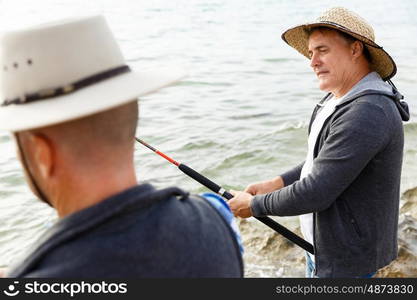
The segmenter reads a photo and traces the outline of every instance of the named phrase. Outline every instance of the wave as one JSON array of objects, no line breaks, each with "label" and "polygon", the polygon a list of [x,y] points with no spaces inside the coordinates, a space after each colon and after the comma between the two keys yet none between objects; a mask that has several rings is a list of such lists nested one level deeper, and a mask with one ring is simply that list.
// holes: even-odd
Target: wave
[{"label": "wave", "polygon": [[223,146],[213,141],[203,141],[201,142],[190,142],[181,147],[180,151],[185,150],[192,150],[198,149],[217,148]]},{"label": "wave", "polygon": [[251,114],[235,116],[233,116],[229,117],[234,120],[244,120],[248,119],[257,118],[268,117],[272,115],[272,113],[259,113],[255,114]]},{"label": "wave", "polygon": [[277,133],[281,132],[290,131],[301,129],[304,129],[308,127],[309,121],[297,121],[295,122],[286,122],[279,126],[275,132]]},{"label": "wave", "polygon": [[183,86],[199,86],[197,85],[204,86],[233,86],[234,84],[235,83],[223,82],[213,82],[195,81],[181,81],[176,85]]}]

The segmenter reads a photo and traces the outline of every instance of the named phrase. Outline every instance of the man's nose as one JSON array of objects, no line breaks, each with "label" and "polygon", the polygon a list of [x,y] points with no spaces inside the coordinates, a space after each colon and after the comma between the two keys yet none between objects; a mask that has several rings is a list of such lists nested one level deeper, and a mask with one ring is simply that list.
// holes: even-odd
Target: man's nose
[{"label": "man's nose", "polygon": [[313,53],[310,59],[310,66],[313,68],[319,65],[320,63],[319,57],[318,57],[316,53]]}]

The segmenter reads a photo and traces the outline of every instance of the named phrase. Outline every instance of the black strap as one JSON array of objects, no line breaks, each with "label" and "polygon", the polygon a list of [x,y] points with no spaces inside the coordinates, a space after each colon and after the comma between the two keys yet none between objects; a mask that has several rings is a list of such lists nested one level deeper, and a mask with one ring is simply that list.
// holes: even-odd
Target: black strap
[{"label": "black strap", "polygon": [[11,99],[5,99],[1,105],[2,106],[7,106],[13,104],[23,104],[37,101],[59,96],[71,93],[83,88],[99,82],[131,71],[128,65],[123,65],[109,70],[92,75],[80,80],[66,85],[61,87],[48,89],[43,90],[38,92],[27,94],[22,97]]}]

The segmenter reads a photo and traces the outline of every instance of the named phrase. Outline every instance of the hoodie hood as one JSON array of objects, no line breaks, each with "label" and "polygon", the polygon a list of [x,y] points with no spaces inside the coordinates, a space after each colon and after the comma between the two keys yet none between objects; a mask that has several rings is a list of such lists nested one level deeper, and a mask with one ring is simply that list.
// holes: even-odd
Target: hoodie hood
[{"label": "hoodie hood", "polygon": [[342,105],[361,96],[372,94],[386,95],[393,100],[400,114],[403,121],[408,121],[410,117],[408,105],[405,101],[401,101],[404,97],[396,88],[390,81],[386,82],[383,81],[379,74],[375,72],[371,72],[363,78],[346,94],[342,97],[340,102],[337,106]]}]

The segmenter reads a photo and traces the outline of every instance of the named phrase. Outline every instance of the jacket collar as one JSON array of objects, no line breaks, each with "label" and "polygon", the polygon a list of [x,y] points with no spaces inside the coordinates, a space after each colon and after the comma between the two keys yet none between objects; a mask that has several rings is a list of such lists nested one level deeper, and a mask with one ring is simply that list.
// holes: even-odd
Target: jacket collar
[{"label": "jacket collar", "polygon": [[[408,105],[404,100],[403,102],[404,96],[394,87],[392,87],[392,92],[378,90],[372,89],[366,89],[356,94],[351,95],[345,98],[339,103],[336,105],[336,109],[345,105],[355,100],[360,97],[368,95],[383,95],[388,97],[393,100],[400,114],[403,121],[408,121],[410,117]],[[328,93],[321,99],[317,105],[319,107],[323,106],[328,99],[331,98],[332,94]]]}]

